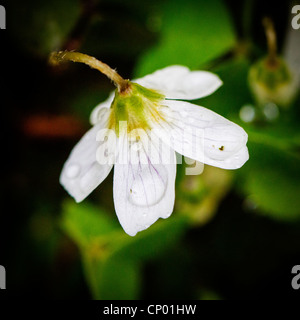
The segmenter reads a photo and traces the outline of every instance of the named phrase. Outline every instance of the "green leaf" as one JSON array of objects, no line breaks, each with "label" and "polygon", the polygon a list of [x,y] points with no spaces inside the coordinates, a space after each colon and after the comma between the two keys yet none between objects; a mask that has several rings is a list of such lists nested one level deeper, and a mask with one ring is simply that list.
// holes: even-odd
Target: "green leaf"
[{"label": "green leaf", "polygon": [[80,246],[82,250],[86,250],[92,252],[99,251],[105,251],[105,255],[116,255],[122,256],[128,259],[134,259],[138,260],[150,258],[162,252],[177,241],[188,225],[188,218],[174,215],[167,219],[160,219],[148,229],[139,233],[134,237],[128,236],[123,230],[119,224],[116,216],[111,217],[101,209],[89,204],[77,204],[72,201],[68,201],[64,204],[63,211],[63,217],[61,225],[67,234]]},{"label": "green leaf", "polygon": [[232,48],[235,43],[235,36],[229,15],[221,0],[199,1],[194,1],[188,0],[184,1],[174,0],[170,0],[165,2],[162,8],[162,19],[161,36],[158,44],[145,53],[137,64],[135,76],[143,76],[156,70],[174,64],[182,64],[194,69],[207,62],[223,54]]},{"label": "green leaf", "polygon": [[176,215],[176,213],[166,220],[164,219],[160,219],[148,229],[143,231],[139,233],[134,237],[128,237],[120,242],[120,246],[114,251],[114,255],[121,257],[128,258],[139,261],[141,260],[150,259],[157,256],[162,253],[177,242],[183,234],[188,226],[188,221],[187,217]]},{"label": "green leaf", "polygon": [[300,163],[300,159],[299,155],[293,153],[264,143],[259,143],[251,142],[251,135],[250,137],[249,148],[250,158],[248,162],[239,174],[247,174],[246,178],[244,182],[244,188],[246,192],[257,205],[260,210],[265,214],[273,218],[281,220],[292,221],[296,219],[300,219],[300,173],[299,169]]},{"label": "green leaf", "polygon": [[164,220],[157,222],[148,229],[138,234],[134,237],[127,236],[123,231],[121,236],[116,238],[109,255],[96,256],[96,260],[88,256],[87,250],[83,252],[84,262],[85,260],[87,278],[90,279],[90,285],[93,289],[95,298],[104,299],[137,299],[141,282],[141,276],[140,263],[146,260],[155,258],[167,250],[178,241],[184,230],[187,225],[187,219],[184,217],[177,217],[177,219]]},{"label": "green leaf", "polygon": [[104,259],[96,258],[83,253],[83,263],[86,277],[94,298],[96,299],[115,300],[125,300],[137,299],[138,297],[141,279],[140,268],[139,264],[134,261],[126,259],[120,259],[115,256]]},{"label": "green leaf", "polygon": [[120,259],[117,255],[113,255],[114,250],[114,246],[120,246],[120,243],[126,235],[116,223],[104,211],[89,204],[77,204],[72,201],[69,201],[64,204],[61,226],[74,241],[79,246],[83,262],[84,273],[92,294],[95,299],[136,299],[139,291],[140,275],[139,266],[135,261],[128,259]]},{"label": "green leaf", "polygon": [[232,116],[237,118],[241,107],[247,103],[252,102],[252,98],[248,87],[247,78],[250,64],[247,59],[241,58],[227,61],[213,70],[221,79],[223,81],[223,85],[215,92],[211,95],[201,99],[195,103],[213,110],[223,116],[227,117],[233,121]]},{"label": "green leaf", "polygon": [[89,204],[77,204],[72,201],[67,201],[64,205],[61,225],[64,230],[75,242],[79,247],[83,261],[84,273],[94,298],[99,299],[137,299],[140,285],[140,263],[148,259],[152,259],[166,251],[177,242],[188,226],[188,219],[183,216],[173,216],[166,220],[161,219],[145,231],[138,233],[135,237],[131,237],[126,234],[118,223],[116,216],[111,217],[102,210],[95,207]]},{"label": "green leaf", "polygon": [[117,222],[100,208],[97,208],[87,203],[77,204],[73,201],[65,201],[63,208],[63,216],[62,220],[61,225],[64,230],[73,240],[76,243],[80,246],[86,246],[100,239],[104,241],[103,237],[108,236],[117,231],[118,232],[119,230]]}]

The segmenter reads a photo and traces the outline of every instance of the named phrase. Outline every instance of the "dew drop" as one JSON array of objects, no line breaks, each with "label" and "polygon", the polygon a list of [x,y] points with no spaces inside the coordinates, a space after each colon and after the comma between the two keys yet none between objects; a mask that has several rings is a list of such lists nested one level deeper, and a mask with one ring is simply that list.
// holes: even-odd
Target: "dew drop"
[{"label": "dew drop", "polygon": [[80,166],[76,164],[72,164],[68,166],[66,173],[67,177],[73,179],[77,177],[79,175],[80,171]]},{"label": "dew drop", "polygon": [[128,198],[131,203],[137,206],[143,207],[147,207],[152,206],[160,202],[165,194],[167,185],[167,173],[165,167],[160,167],[159,173],[153,168],[149,169],[149,165],[142,165],[141,170],[136,174],[136,178],[132,182],[132,183],[128,192]]}]

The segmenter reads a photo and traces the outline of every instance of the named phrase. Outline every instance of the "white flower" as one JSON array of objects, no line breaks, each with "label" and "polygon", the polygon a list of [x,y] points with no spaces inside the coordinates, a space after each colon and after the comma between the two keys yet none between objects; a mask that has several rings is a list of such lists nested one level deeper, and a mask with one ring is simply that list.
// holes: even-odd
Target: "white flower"
[{"label": "white flower", "polygon": [[[114,179],[113,192],[115,208],[119,220],[126,233],[133,236],[138,232],[147,228],[159,218],[167,218],[172,214],[175,198],[175,184],[176,168],[175,151],[206,164],[226,169],[238,169],[248,160],[247,135],[242,128],[210,110],[181,100],[193,100],[209,95],[219,88],[222,82],[215,74],[203,71],[192,71],[182,66],[170,66],[129,83],[128,89],[121,93],[117,91],[111,94],[107,100],[96,107],[91,115],[91,122],[94,126],[88,131],[74,148],[64,166],[60,180],[65,189],[79,202],[86,198],[107,176],[114,165]],[[122,129],[122,122],[127,126]],[[103,158],[111,161],[102,162]],[[136,133],[140,128],[143,132]],[[114,138],[112,133],[116,133]]]}]

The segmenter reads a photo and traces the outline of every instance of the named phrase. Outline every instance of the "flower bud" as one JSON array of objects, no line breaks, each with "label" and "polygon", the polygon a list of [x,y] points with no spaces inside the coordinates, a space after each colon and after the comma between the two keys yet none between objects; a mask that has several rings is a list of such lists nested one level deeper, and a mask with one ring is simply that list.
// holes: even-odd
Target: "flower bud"
[{"label": "flower bud", "polygon": [[259,60],[250,67],[248,80],[251,90],[258,104],[263,106],[269,103],[273,103],[281,107],[286,108],[290,106],[296,96],[298,90],[297,80],[290,70],[288,66],[282,58],[277,57],[272,61],[268,56]]}]

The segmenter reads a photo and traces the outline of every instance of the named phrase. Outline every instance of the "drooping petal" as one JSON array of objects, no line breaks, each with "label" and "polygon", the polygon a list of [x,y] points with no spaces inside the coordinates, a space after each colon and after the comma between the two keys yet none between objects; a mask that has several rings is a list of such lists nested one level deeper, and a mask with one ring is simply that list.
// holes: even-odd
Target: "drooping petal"
[{"label": "drooping petal", "polygon": [[97,105],[93,110],[90,116],[90,123],[93,125],[97,124],[102,118],[106,113],[106,109],[109,109],[113,101],[115,95],[115,91],[112,91],[109,95],[107,99],[103,102]]},{"label": "drooping petal", "polygon": [[112,153],[113,146],[108,139],[107,141],[96,141],[98,132],[103,130],[103,124],[101,122],[89,130],[81,139],[72,151],[63,168],[60,178],[60,182],[69,194],[75,198],[76,202],[80,202],[90,194],[107,176],[111,170],[113,165],[108,161],[107,163],[99,164],[96,158],[98,152],[98,158],[102,154]]},{"label": "drooping petal", "polygon": [[175,152],[165,145],[156,144],[151,138],[145,137],[138,142],[132,143],[124,136],[120,138],[119,156],[114,168],[114,199],[115,209],[120,223],[127,234],[133,236],[138,232],[148,228],[151,225],[159,218],[166,218],[170,216],[173,210],[175,195],[175,191],[176,161]]},{"label": "drooping petal", "polygon": [[173,65],[157,71],[142,78],[134,80],[133,81],[147,88],[156,90],[162,93],[169,99],[178,99],[189,100],[198,99],[209,95],[219,88],[222,84],[222,81],[213,73],[205,71],[191,71],[186,67],[177,65]]},{"label": "drooping petal", "polygon": [[178,153],[206,164],[226,169],[238,169],[249,159],[248,150],[246,146],[248,136],[244,130],[239,126],[210,110],[187,102],[167,100],[164,102],[166,106],[161,108],[161,112],[166,120],[161,127],[161,138]]}]

